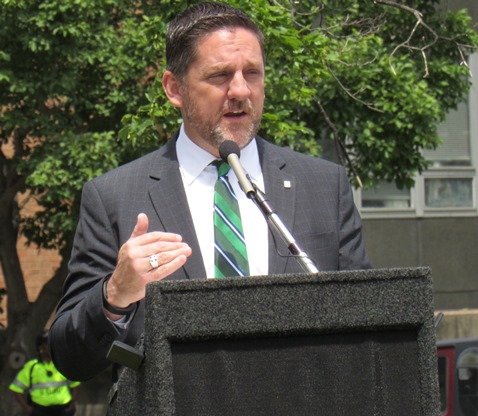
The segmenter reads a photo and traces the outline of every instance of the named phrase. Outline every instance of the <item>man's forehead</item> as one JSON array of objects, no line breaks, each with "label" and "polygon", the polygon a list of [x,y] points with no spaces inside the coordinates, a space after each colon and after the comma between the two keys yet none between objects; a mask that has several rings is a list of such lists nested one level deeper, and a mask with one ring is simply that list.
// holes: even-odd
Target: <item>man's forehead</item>
[{"label": "man's forehead", "polygon": [[[248,29],[232,27],[233,28],[220,28],[198,39],[196,46],[196,59],[206,59],[211,57],[214,52],[220,53],[223,47],[225,53],[233,52],[235,48],[250,50],[251,54],[251,60],[256,60],[260,62],[264,62],[261,46],[256,34],[252,31]],[[252,58],[255,53],[259,58]],[[231,48],[231,50],[227,52],[227,48]]]}]

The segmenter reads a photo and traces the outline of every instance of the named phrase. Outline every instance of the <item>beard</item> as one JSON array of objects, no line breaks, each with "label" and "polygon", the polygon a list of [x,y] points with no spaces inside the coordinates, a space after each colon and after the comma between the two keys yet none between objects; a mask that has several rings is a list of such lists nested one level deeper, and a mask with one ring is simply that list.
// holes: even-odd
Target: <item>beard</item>
[{"label": "beard", "polygon": [[[212,117],[206,118],[201,112],[196,101],[190,98],[186,90],[183,94],[184,105],[183,108],[183,118],[197,133],[202,139],[215,148],[218,148],[224,141],[229,140],[233,141],[238,144],[239,148],[246,146],[255,136],[259,129],[262,113],[254,109],[250,100],[242,101],[228,101],[218,113]],[[246,119],[239,123],[229,123],[224,118],[224,114],[231,112],[239,112],[244,110],[250,116]]]}]

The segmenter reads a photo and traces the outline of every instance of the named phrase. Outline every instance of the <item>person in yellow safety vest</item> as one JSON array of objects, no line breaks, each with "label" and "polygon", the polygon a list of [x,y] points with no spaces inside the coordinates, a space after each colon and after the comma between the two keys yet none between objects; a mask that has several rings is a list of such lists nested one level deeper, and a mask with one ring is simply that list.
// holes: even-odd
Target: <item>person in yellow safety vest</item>
[{"label": "person in yellow safety vest", "polygon": [[77,388],[80,383],[68,380],[57,370],[52,361],[48,348],[48,333],[44,332],[37,337],[36,344],[39,358],[28,361],[18,373],[9,388],[14,394],[25,413],[30,416],[71,416],[75,414],[76,410],[75,404],[77,395]]}]

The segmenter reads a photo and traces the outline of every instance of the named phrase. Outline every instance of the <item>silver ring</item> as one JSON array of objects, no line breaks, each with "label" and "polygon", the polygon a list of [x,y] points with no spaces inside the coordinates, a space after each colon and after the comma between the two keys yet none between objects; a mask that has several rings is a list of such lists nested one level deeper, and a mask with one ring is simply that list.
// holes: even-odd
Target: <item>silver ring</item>
[{"label": "silver ring", "polygon": [[149,262],[153,270],[159,267],[159,265],[158,258],[156,254],[152,254],[154,255],[149,256]]}]

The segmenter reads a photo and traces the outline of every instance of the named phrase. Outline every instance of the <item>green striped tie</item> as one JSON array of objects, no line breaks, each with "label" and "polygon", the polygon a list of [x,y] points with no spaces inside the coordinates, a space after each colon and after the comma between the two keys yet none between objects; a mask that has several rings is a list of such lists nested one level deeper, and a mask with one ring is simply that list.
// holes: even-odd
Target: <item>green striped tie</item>
[{"label": "green striped tie", "polygon": [[235,195],[226,175],[230,171],[230,166],[225,162],[218,161],[214,163],[218,170],[218,179],[215,184],[214,207],[215,257],[215,277],[219,278],[224,277],[241,276],[245,276],[249,275],[249,270],[246,247],[238,203]]}]

